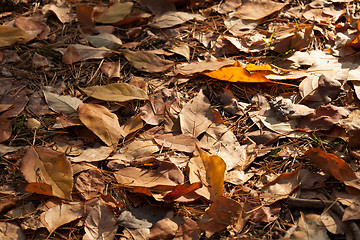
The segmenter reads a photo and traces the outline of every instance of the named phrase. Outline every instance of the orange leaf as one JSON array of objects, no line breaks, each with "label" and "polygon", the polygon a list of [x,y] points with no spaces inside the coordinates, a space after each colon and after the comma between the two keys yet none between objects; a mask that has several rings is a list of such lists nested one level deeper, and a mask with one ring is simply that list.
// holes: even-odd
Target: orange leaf
[{"label": "orange leaf", "polygon": [[249,63],[246,67],[246,70],[251,71],[271,71],[272,73],[272,68],[269,64],[258,66],[260,65],[257,65]]},{"label": "orange leaf", "polygon": [[357,178],[354,172],[350,166],[342,159],[332,154],[324,152],[319,148],[311,148],[305,152],[305,154],[311,161],[325,172],[332,175],[333,177],[346,184],[346,181],[351,181]]},{"label": "orange leaf", "polygon": [[175,186],[173,190],[170,193],[166,194],[164,198],[163,199],[164,201],[169,202],[174,200],[182,196],[192,192],[201,187],[202,185],[202,183],[201,182],[197,182],[189,185],[186,184],[180,185]]},{"label": "orange leaf", "polygon": [[236,66],[232,66],[228,67],[224,67],[214,71],[208,72],[203,73],[203,74],[216,79],[225,81],[234,82],[258,83],[265,82],[271,82],[270,80],[263,76],[259,73],[250,73],[244,68]]},{"label": "orange leaf", "polygon": [[209,187],[211,196],[210,195],[210,199],[214,201],[214,200],[222,198],[224,182],[224,177],[226,169],[226,165],[222,158],[216,155],[211,155],[209,154],[205,151],[200,148],[196,145],[196,147],[199,153],[200,157],[203,161],[205,166],[207,178],[210,185]]},{"label": "orange leaf", "polygon": [[53,196],[52,190],[52,186],[48,184],[44,183],[36,182],[30,182],[25,189],[25,191],[30,192],[31,192],[44,195]]}]

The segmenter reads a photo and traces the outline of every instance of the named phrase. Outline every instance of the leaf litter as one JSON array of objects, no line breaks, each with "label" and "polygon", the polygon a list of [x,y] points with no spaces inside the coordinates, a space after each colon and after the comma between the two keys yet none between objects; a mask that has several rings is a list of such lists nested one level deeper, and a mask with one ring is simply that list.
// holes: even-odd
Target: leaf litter
[{"label": "leaf litter", "polygon": [[0,237],[11,239],[224,239],[359,239],[359,159],[359,62],[358,55],[360,22],[356,15],[360,8],[358,1],[240,1],[236,0],[216,1],[141,0],[110,3],[89,1],[85,3],[51,1],[35,4],[27,0],[11,4],[0,10],[0,103],[1,211]]}]

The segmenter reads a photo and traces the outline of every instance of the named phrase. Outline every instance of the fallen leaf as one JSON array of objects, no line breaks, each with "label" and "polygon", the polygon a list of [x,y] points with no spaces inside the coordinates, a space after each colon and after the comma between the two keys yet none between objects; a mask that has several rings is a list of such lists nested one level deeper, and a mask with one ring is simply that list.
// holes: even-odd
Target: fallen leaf
[{"label": "fallen leaf", "polygon": [[179,228],[175,238],[173,239],[176,240],[199,240],[202,230],[198,228],[198,224],[193,220],[191,218],[187,218],[184,222]]},{"label": "fallen leaf", "polygon": [[193,183],[189,185],[188,184],[180,185],[175,186],[173,190],[170,193],[166,194],[164,198],[162,199],[166,202],[170,202],[173,201],[182,196],[192,192],[201,187],[202,185],[201,181],[196,183]]},{"label": "fallen leaf", "polygon": [[160,72],[164,71],[168,69],[173,65],[173,61],[163,59],[153,53],[149,52],[142,51],[138,51],[122,50],[123,53],[132,66],[140,70],[148,72]]},{"label": "fallen leaf", "polygon": [[35,37],[18,28],[9,26],[0,25],[0,47],[4,47],[13,45],[19,43],[25,43],[33,39]]},{"label": "fallen leaf", "polygon": [[50,233],[51,233],[61,226],[68,223],[80,218],[84,216],[84,210],[82,204],[79,202],[70,202],[68,203],[63,203],[51,208],[44,212],[40,215],[40,219],[42,223],[47,229]]},{"label": "fallen leaf", "polygon": [[175,5],[172,1],[168,0],[140,0],[141,4],[148,8],[154,15],[159,15],[172,11],[176,11],[176,9]]},{"label": "fallen leaf", "polygon": [[78,109],[78,113],[80,121],[90,130],[102,140],[105,144],[109,146],[116,145],[121,137],[120,125],[117,116],[109,111],[106,107],[96,104],[90,104],[84,103],[79,105]]},{"label": "fallen leaf", "polygon": [[100,146],[102,147],[92,148],[85,149],[79,156],[69,158],[71,162],[95,162],[104,160],[109,157],[112,152],[113,152],[113,148],[104,146]]},{"label": "fallen leaf", "polygon": [[97,48],[104,47],[110,49],[115,49],[121,46],[122,45],[122,41],[118,38],[112,34],[108,33],[100,33],[100,34],[92,36],[93,35],[85,35],[85,36],[90,42],[93,46]]},{"label": "fallen leaf", "polygon": [[169,50],[172,52],[180,55],[184,57],[189,61],[190,59],[190,49],[188,45],[184,43],[181,44],[172,46],[173,47]]},{"label": "fallen leaf", "polygon": [[244,20],[260,20],[279,10],[283,8],[288,3],[273,2],[275,1],[267,0],[255,0],[250,2],[246,2],[240,6],[238,10],[235,12],[233,16]]},{"label": "fallen leaf", "polygon": [[[62,54],[63,54],[63,62],[67,64],[70,64],[79,61],[85,61],[91,59],[102,59],[111,54],[111,50],[108,49],[104,47],[94,48],[94,47],[78,44],[72,44],[74,45],[69,45],[68,48],[60,48],[54,49]],[[64,62],[64,57],[68,61]],[[68,56],[73,56],[71,57]]]},{"label": "fallen leaf", "polygon": [[124,102],[132,100],[145,100],[149,99],[147,93],[143,90],[132,85],[125,83],[112,83],[114,84],[110,84],[102,86],[93,86],[82,89],[88,96],[105,101],[109,101]]},{"label": "fallen leaf", "polygon": [[11,121],[6,119],[0,118],[0,143],[2,143],[9,139],[11,137],[12,131],[12,125]]},{"label": "fallen leaf", "polygon": [[156,223],[151,230],[149,235],[149,239],[169,239],[175,236],[176,233],[178,229],[178,225],[175,222],[168,218],[164,218]]},{"label": "fallen leaf", "polygon": [[190,75],[206,71],[214,71],[225,66],[232,65],[236,62],[235,61],[231,59],[220,59],[216,60],[212,60],[200,62],[196,62],[177,64],[176,67],[175,72],[184,75]]},{"label": "fallen leaf", "polygon": [[1,144],[0,145],[0,157],[8,153],[14,152],[22,148],[20,147],[11,147]]},{"label": "fallen leaf", "polygon": [[155,17],[150,25],[151,27],[158,28],[169,28],[186,22],[190,20],[192,20],[196,18],[201,18],[201,16],[202,15],[185,12],[167,12],[163,14]]},{"label": "fallen leaf", "polygon": [[155,170],[151,170],[141,169],[133,167],[127,167],[115,172],[114,173],[116,179],[119,184],[126,187],[144,187],[149,188],[161,185],[164,186],[176,186],[177,184],[169,179],[165,177],[157,171]]},{"label": "fallen leaf", "polygon": [[298,221],[298,223],[288,230],[286,234],[283,238],[280,239],[285,240],[309,240],[313,239],[324,240],[330,240],[330,239],[327,234],[326,229],[321,222],[320,217],[320,215],[311,214],[305,215],[301,212],[300,213],[301,215]]},{"label": "fallen leaf", "polygon": [[118,226],[116,223],[116,218],[114,215],[103,202],[102,200],[99,200],[95,206],[91,210],[85,220],[85,231],[87,239],[92,239],[113,240],[115,236]]},{"label": "fallen leaf", "polygon": [[50,64],[47,58],[46,57],[41,55],[37,53],[36,52],[33,56],[32,61],[32,67],[33,69],[37,69],[41,68],[42,69],[46,68],[50,66]]},{"label": "fallen leaf", "polygon": [[152,227],[152,223],[149,222],[145,219],[139,219],[134,216],[130,211],[126,211],[126,210],[122,212],[118,218],[117,223],[121,226],[123,226],[127,228],[135,229],[146,228],[150,228]]},{"label": "fallen leaf", "polygon": [[180,113],[180,120],[181,130],[183,134],[186,134],[191,136],[198,137],[201,133],[205,132],[212,122],[213,116],[211,109],[211,105],[210,105],[209,101],[203,93],[202,89],[195,98],[186,103]]},{"label": "fallen leaf", "polygon": [[70,115],[76,113],[79,106],[79,105],[83,103],[79,98],[73,97],[69,95],[59,95],[48,91],[44,91],[44,96],[49,107],[54,111],[58,113],[61,113]]},{"label": "fallen leaf", "polygon": [[46,15],[47,14],[50,12],[54,13],[61,23],[67,23],[72,21],[73,19],[74,21],[74,15],[71,8],[66,3],[60,4],[56,4],[53,3],[43,6],[42,11],[42,13]]},{"label": "fallen leaf", "polygon": [[203,160],[206,172],[206,175],[208,180],[210,191],[210,200],[214,201],[222,197],[223,194],[224,178],[225,173],[226,169],[226,165],[225,163],[219,156],[215,155],[211,155],[209,154],[205,151],[200,148],[196,145],[196,147],[199,153],[201,159]]},{"label": "fallen leaf", "polygon": [[181,134],[177,135],[170,133],[166,134],[162,134],[154,137],[154,141],[162,148],[163,147],[178,151],[182,151],[186,152],[191,153],[196,150],[195,149],[195,143],[199,144],[198,140],[192,136]]},{"label": "fallen leaf", "polygon": [[261,190],[260,196],[264,204],[269,205],[274,203],[279,200],[287,198],[299,185],[299,172],[301,168],[301,166],[300,165],[297,169],[292,172],[288,173],[283,173],[274,180],[270,182],[267,183]]},{"label": "fallen leaf", "polygon": [[304,153],[310,160],[312,162],[326,173],[331,175],[338,180],[348,186],[360,189],[360,185],[359,181],[351,167],[342,159],[333,154],[327,153],[319,148],[311,148]]},{"label": "fallen leaf", "polygon": [[25,191],[30,192],[37,193],[35,194],[40,194],[44,195],[53,196],[52,186],[48,184],[39,182],[33,182],[31,183],[30,183],[26,186]]},{"label": "fallen leaf", "polygon": [[124,19],[132,10],[133,6],[133,2],[126,2],[122,3],[116,3],[112,5],[103,11],[101,12],[96,12],[95,10],[94,18],[96,22],[107,24],[108,23],[113,24],[111,23],[116,23]]},{"label": "fallen leaf", "polygon": [[0,238],[4,240],[10,240],[14,239],[21,240],[25,240],[26,238],[20,227],[14,224],[7,222],[0,222]]},{"label": "fallen leaf", "polygon": [[35,183],[33,182],[49,184],[52,188],[52,194],[57,197],[67,199],[71,199],[71,193],[73,185],[72,172],[71,164],[66,158],[64,154],[46,148],[40,147],[31,147],[24,156],[21,161],[21,166],[20,168],[26,180],[30,183]]},{"label": "fallen leaf", "polygon": [[21,205],[9,211],[5,214],[6,217],[14,219],[24,218],[36,211],[35,207],[33,202],[29,202],[22,205]]},{"label": "fallen leaf", "polygon": [[45,24],[41,20],[34,17],[20,17],[15,20],[14,25],[14,26],[23,30],[29,34],[30,35],[36,36],[40,38],[41,39],[45,39],[48,35],[50,32],[50,27]]},{"label": "fallen leaf", "polygon": [[204,75],[220,80],[224,81],[235,82],[256,83],[258,83],[271,82],[271,81],[259,73],[250,73],[244,68],[237,66],[231,66],[229,67],[223,67],[217,70],[209,72],[203,72]]},{"label": "fallen leaf", "polygon": [[120,127],[122,136],[125,137],[132,133],[133,133],[141,129],[144,125],[144,124],[140,116],[139,115],[135,115],[131,117]]},{"label": "fallen leaf", "polygon": [[112,78],[121,78],[121,75],[120,71],[121,69],[120,62],[116,63],[117,62],[108,62],[106,61],[101,64],[100,68],[104,73],[107,77]]},{"label": "fallen leaf", "polygon": [[74,187],[77,193],[79,193],[82,198],[86,200],[89,200],[103,193],[103,192],[105,188],[105,182],[104,178],[102,174],[99,170],[93,168],[81,173],[75,178],[75,180]]}]

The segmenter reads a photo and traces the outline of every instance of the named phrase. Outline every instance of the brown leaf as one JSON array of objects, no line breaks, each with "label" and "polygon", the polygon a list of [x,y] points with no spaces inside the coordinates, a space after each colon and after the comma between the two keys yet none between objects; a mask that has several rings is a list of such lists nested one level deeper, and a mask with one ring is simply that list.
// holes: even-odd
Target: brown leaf
[{"label": "brown leaf", "polygon": [[92,208],[85,221],[85,231],[87,239],[95,240],[96,239],[109,240],[113,240],[115,236],[118,226],[116,223],[116,218],[114,215],[103,202],[102,200],[99,200],[96,205]]},{"label": "brown leaf", "polygon": [[106,9],[104,11],[100,12],[95,11],[94,16],[95,21],[101,23],[108,23],[113,24],[111,23],[116,23],[124,19],[131,11],[133,6],[133,2],[127,2],[123,3],[116,3],[112,5]]},{"label": "brown leaf", "polygon": [[0,143],[2,143],[9,139],[11,137],[12,131],[12,125],[11,121],[6,119],[0,118]]},{"label": "brown leaf", "polygon": [[164,218],[156,223],[151,230],[149,235],[149,239],[169,239],[175,236],[176,232],[178,229],[178,225],[174,222],[168,218]]},{"label": "brown leaf", "polygon": [[301,166],[299,166],[295,171],[288,173],[283,173],[274,180],[270,182],[267,183],[261,190],[261,192],[260,197],[261,197],[264,204],[271,204],[279,200],[287,198],[299,185],[299,172],[301,168]]},{"label": "brown leaf", "polygon": [[176,11],[176,8],[173,2],[169,0],[140,0],[141,4],[148,8],[154,15],[160,15],[167,12],[172,11]]},{"label": "brown leaf", "polygon": [[121,136],[120,125],[117,116],[109,111],[106,107],[100,105],[94,104],[88,104],[84,103],[79,105],[78,109],[78,113],[80,121],[89,129],[96,134],[106,145],[111,146],[117,144]]},{"label": "brown leaf", "polygon": [[176,235],[177,237],[174,238],[174,240],[198,240],[200,239],[201,229],[198,228],[198,224],[193,220],[191,218],[187,218],[184,222],[180,227]]},{"label": "brown leaf", "polygon": [[173,65],[173,61],[163,59],[153,53],[149,52],[133,51],[127,50],[123,50],[123,53],[132,66],[140,70],[148,72],[160,72],[164,71],[168,69]]},{"label": "brown leaf", "polygon": [[14,224],[7,222],[0,222],[0,238],[6,240],[16,239],[19,240],[25,240],[26,238],[20,227]]},{"label": "brown leaf", "polygon": [[20,168],[26,180],[30,183],[36,182],[39,183],[46,183],[52,187],[52,194],[57,197],[67,199],[71,199],[71,193],[73,185],[72,172],[71,164],[66,158],[64,154],[46,148],[40,147],[31,147],[24,156],[21,161],[21,166]]},{"label": "brown leaf", "polygon": [[135,100],[145,100],[149,99],[147,93],[143,90],[127,83],[114,83],[110,84],[101,86],[92,86],[82,89],[88,96],[105,101],[126,102],[126,101]]},{"label": "brown leaf", "polygon": [[163,199],[164,201],[169,202],[173,201],[182,196],[194,191],[202,186],[202,184],[201,182],[197,182],[189,185],[188,184],[180,185],[175,186],[173,190],[169,193],[165,195],[165,196]]},{"label": "brown leaf", "polygon": [[171,133],[167,133],[169,134],[164,134],[156,136],[155,135],[154,141],[159,145],[162,147],[169,148],[173,150],[186,152],[191,153],[196,150],[195,149],[195,144],[199,144],[199,141],[195,138],[191,136],[182,134],[176,135],[175,135]]},{"label": "brown leaf", "polygon": [[83,205],[79,202],[69,202],[71,203],[66,203],[60,204],[54,207],[52,207],[40,215],[40,219],[41,221],[50,233],[54,231],[59,227],[82,217],[83,217],[84,213]]},{"label": "brown leaf", "polygon": [[78,21],[82,26],[88,29],[92,29],[95,27],[95,23],[93,19],[93,8],[92,6],[82,5],[77,5],[76,8],[76,13]]},{"label": "brown leaf", "polygon": [[61,4],[62,2],[58,4],[55,4],[53,3],[45,5],[42,9],[42,13],[45,14],[49,14],[47,13],[51,12],[56,15],[56,16],[60,21],[62,24],[70,22],[74,19],[74,15],[71,8],[65,3]]},{"label": "brown leaf", "polygon": [[119,184],[128,187],[144,187],[149,188],[154,187],[159,185],[166,186],[176,186],[177,184],[169,179],[165,177],[157,171],[153,170],[139,169],[140,168],[130,167],[126,167],[114,173],[116,179]]},{"label": "brown leaf", "polygon": [[360,184],[359,180],[352,169],[344,160],[340,158],[335,155],[325,152],[319,148],[311,148],[304,153],[314,164],[320,168],[325,172],[331,175],[338,180],[348,186],[356,188],[356,189],[360,189]]},{"label": "brown leaf", "polygon": [[32,68],[34,69],[45,68],[50,66],[49,62],[47,58],[37,53],[36,52],[33,56],[32,61]]},{"label": "brown leaf", "polygon": [[0,25],[0,47],[4,47],[13,45],[17,43],[25,43],[33,39],[35,37],[18,28],[8,26]]},{"label": "brown leaf", "polygon": [[101,146],[102,147],[92,148],[88,148],[83,151],[80,155],[75,157],[71,157],[70,160],[72,162],[95,162],[104,160],[109,157],[113,150],[111,147]]},{"label": "brown leaf", "polygon": [[143,121],[142,120],[139,115],[135,115],[130,118],[122,125],[121,126],[121,133],[123,137],[125,137],[132,133],[133,133],[141,129],[144,125]]},{"label": "brown leaf", "polygon": [[212,122],[213,116],[211,109],[211,105],[210,105],[209,101],[203,93],[202,89],[198,95],[191,100],[185,104],[180,114],[180,120],[181,130],[183,134],[186,134],[191,136],[198,137],[201,133],[205,132]]},{"label": "brown leaf", "polygon": [[89,200],[103,193],[103,192],[105,188],[105,181],[102,174],[99,170],[95,169],[91,169],[85,172],[82,172],[76,177],[74,186],[77,192],[80,193],[81,197],[85,199],[85,200]]},{"label": "brown leaf", "polygon": [[238,10],[235,12],[233,16],[244,20],[260,20],[273,13],[283,8],[287,3],[282,3],[276,2],[269,0],[253,0],[255,1],[246,2],[240,6]]},{"label": "brown leaf", "polygon": [[48,184],[44,183],[37,182],[34,182],[30,183],[26,186],[25,191],[30,192],[37,193],[35,194],[40,194],[44,195],[53,196],[52,186]]},{"label": "brown leaf", "polygon": [[167,28],[184,23],[195,18],[201,18],[201,14],[196,14],[185,12],[178,12],[170,11],[172,12],[167,12],[159,16],[156,16],[153,20],[153,22],[149,25],[156,28]]},{"label": "brown leaf", "polygon": [[48,35],[50,32],[50,27],[48,26],[40,20],[35,18],[36,17],[21,17],[16,19],[14,23],[14,26],[19,28],[25,31],[29,34],[34,36],[38,36],[41,39],[45,39]]},{"label": "brown leaf", "polygon": [[81,55],[80,54],[74,46],[69,46],[66,50],[62,57],[62,62],[66,64],[71,64],[80,60],[81,59]]}]

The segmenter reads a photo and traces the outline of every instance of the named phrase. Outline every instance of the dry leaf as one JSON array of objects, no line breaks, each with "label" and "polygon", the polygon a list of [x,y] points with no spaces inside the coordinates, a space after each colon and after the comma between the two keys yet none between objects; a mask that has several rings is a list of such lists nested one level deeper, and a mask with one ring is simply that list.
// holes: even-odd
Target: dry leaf
[{"label": "dry leaf", "polygon": [[154,187],[159,185],[166,186],[176,186],[177,184],[169,179],[165,177],[157,171],[153,170],[149,170],[132,167],[126,167],[114,173],[116,179],[119,184],[126,187],[144,187],[149,188]]},{"label": "dry leaf", "polygon": [[103,193],[103,192],[105,188],[105,181],[102,174],[99,170],[92,168],[85,172],[82,172],[76,177],[74,186],[76,190],[85,200],[89,200]]},{"label": "dry leaf", "polygon": [[0,222],[0,238],[4,240],[11,240],[15,239],[20,240],[25,240],[26,238],[20,227],[14,224],[7,222]]},{"label": "dry leaf", "polygon": [[41,39],[45,39],[48,35],[50,33],[50,29],[49,26],[48,26],[40,20],[34,17],[19,17],[21,18],[17,18],[14,23],[14,26],[19,28],[27,32],[28,34],[39,37]]},{"label": "dry leaf", "polygon": [[182,196],[192,192],[201,187],[202,185],[202,183],[201,182],[197,182],[189,185],[188,184],[180,185],[175,186],[173,190],[170,193],[166,194],[164,198],[163,199],[164,201],[169,202],[173,201]]},{"label": "dry leaf", "polygon": [[13,45],[19,43],[25,43],[33,39],[35,37],[18,28],[8,26],[0,25],[0,47],[4,47]]},{"label": "dry leaf", "polygon": [[201,159],[203,160],[206,172],[207,179],[207,183],[209,183],[210,195],[210,200],[214,201],[222,197],[223,194],[224,178],[225,173],[226,169],[226,165],[225,163],[219,156],[215,155],[211,155],[209,154],[205,151],[200,148],[196,145],[196,147],[199,153]]},{"label": "dry leaf", "polygon": [[63,203],[51,208],[44,212],[40,215],[40,219],[41,221],[50,233],[51,233],[61,226],[68,223],[80,218],[84,216],[84,210],[82,204],[79,202],[72,202],[68,203]]},{"label": "dry leaf", "polygon": [[69,95],[59,95],[48,91],[44,91],[44,96],[49,107],[54,111],[58,113],[61,113],[70,115],[76,113],[79,106],[79,105],[83,103],[79,98],[73,97]]},{"label": "dry leaf", "polygon": [[182,133],[191,136],[198,137],[201,133],[205,132],[212,122],[213,116],[211,109],[211,105],[210,105],[209,101],[203,93],[202,89],[198,95],[184,105],[184,106],[180,113],[180,121],[181,129]]},{"label": "dry leaf", "polygon": [[359,180],[352,169],[344,160],[340,158],[335,155],[325,152],[319,148],[311,148],[304,153],[314,164],[320,168],[325,172],[331,175],[338,180],[348,186],[353,187],[360,190],[360,184]]},{"label": "dry leaf", "polygon": [[82,89],[88,96],[98,99],[106,101],[110,101],[123,102],[133,100],[147,100],[148,96],[145,91],[132,85],[125,83],[112,83],[114,84],[110,84],[102,86],[93,86]]},{"label": "dry leaf", "polygon": [[105,240],[113,240],[115,236],[118,226],[116,223],[116,219],[114,215],[103,202],[102,200],[99,200],[95,206],[91,210],[85,220],[85,231],[87,239],[96,240],[100,239]]},{"label": "dry leaf", "polygon": [[6,119],[0,118],[0,143],[2,143],[9,139],[11,137],[12,131],[12,125],[11,121]]},{"label": "dry leaf", "polygon": [[131,11],[133,6],[133,2],[125,2],[123,3],[116,3],[112,5],[108,8],[101,12],[95,12],[95,16],[94,18],[96,22],[102,23],[106,24],[107,23],[113,24],[111,23],[116,23],[124,19]]},{"label": "dry leaf", "polygon": [[216,60],[212,60],[200,62],[196,62],[186,63],[176,65],[176,67],[175,72],[184,75],[190,75],[206,71],[213,71],[217,70],[222,67],[230,65],[233,65],[235,61],[231,59],[220,59]]},{"label": "dry leaf", "polygon": [[37,193],[35,194],[40,194],[44,195],[53,196],[52,186],[48,184],[39,182],[31,182],[26,186],[25,191],[30,192]]},{"label": "dry leaf", "polygon": [[177,237],[174,238],[174,240],[199,240],[202,231],[198,228],[198,224],[193,220],[191,218],[187,218],[182,225],[181,225],[176,234]]},{"label": "dry leaf", "polygon": [[69,45],[68,48],[60,48],[54,49],[64,55],[63,56],[63,62],[66,64],[71,64],[78,61],[85,61],[91,59],[102,59],[109,55],[112,51],[104,47],[96,48],[89,46],[78,44],[72,44],[74,45]]},{"label": "dry leaf", "polygon": [[172,11],[176,11],[176,9],[175,5],[172,1],[168,0],[140,0],[141,4],[148,8],[154,15],[160,15],[164,13]]},{"label": "dry leaf", "polygon": [[26,180],[30,183],[38,182],[39,183],[46,183],[52,187],[52,194],[57,197],[67,199],[71,199],[71,193],[73,185],[72,172],[71,164],[66,158],[64,154],[48,149],[41,147],[31,147],[27,152],[22,159],[20,168]]},{"label": "dry leaf", "polygon": [[100,146],[102,147],[92,148],[85,149],[79,156],[74,157],[70,157],[70,161],[73,162],[95,162],[104,160],[109,157],[113,150],[113,148],[104,146]]},{"label": "dry leaf", "polygon": [[279,200],[287,198],[299,185],[299,173],[301,166],[299,166],[295,171],[288,173],[283,173],[274,180],[270,182],[267,183],[261,190],[260,198],[261,197],[262,198],[262,202],[265,204],[269,205]]},{"label": "dry leaf", "polygon": [[287,3],[273,2],[275,1],[267,0],[252,0],[254,1],[247,2],[241,5],[237,11],[235,12],[233,16],[244,20],[260,20],[273,13],[283,8]]},{"label": "dry leaf", "polygon": [[152,20],[154,21],[149,25],[156,28],[167,28],[184,23],[184,22],[197,18],[201,18],[201,15],[184,12],[168,12],[156,17]]},{"label": "dry leaf", "polygon": [[139,115],[135,115],[131,117],[120,127],[122,136],[125,137],[132,133],[133,133],[141,129],[144,125],[144,124],[140,116]]},{"label": "dry leaf", "polygon": [[46,57],[41,55],[37,53],[36,52],[33,56],[32,61],[32,67],[33,69],[37,69],[41,68],[42,69],[46,68],[50,66],[50,64],[47,58]]},{"label": "dry leaf", "polygon": [[50,3],[52,4],[50,4],[45,5],[42,9],[42,13],[44,14],[48,14],[48,12],[51,12],[55,14],[56,16],[60,21],[60,22],[64,24],[65,23],[72,22],[70,21],[74,20],[74,15],[71,8],[65,3],[61,4],[63,5],[57,4]]},{"label": "dry leaf", "polygon": [[192,136],[181,134],[177,135],[170,133],[166,134],[162,134],[157,136],[155,136],[154,141],[159,145],[162,147],[169,148],[176,151],[182,151],[186,152],[191,153],[196,150],[195,149],[195,143],[199,144],[198,140]]},{"label": "dry leaf", "polygon": [[163,59],[153,53],[149,52],[133,51],[127,50],[123,50],[122,52],[132,66],[140,70],[148,72],[160,72],[164,71],[168,69],[173,65],[173,61]]},{"label": "dry leaf", "polygon": [[178,229],[178,225],[170,219],[168,218],[164,218],[156,223],[151,230],[149,235],[149,239],[169,239],[175,236],[176,232]]},{"label": "dry leaf", "polygon": [[109,146],[116,145],[121,137],[121,133],[120,126],[117,115],[110,112],[106,107],[96,104],[88,104],[84,103],[79,105],[78,109],[78,113],[80,121],[106,144]]},{"label": "dry leaf", "polygon": [[115,49],[121,46],[122,45],[122,41],[118,38],[112,34],[108,33],[100,33],[100,34],[92,36],[90,35],[85,35],[85,36],[90,42],[93,46],[97,48],[104,47],[110,49]]},{"label": "dry leaf", "polygon": [[217,70],[210,72],[203,72],[203,74],[216,79],[225,81],[234,82],[256,83],[258,83],[271,82],[271,81],[259,73],[250,73],[244,68],[236,66],[232,66],[230,67],[223,67]]}]

